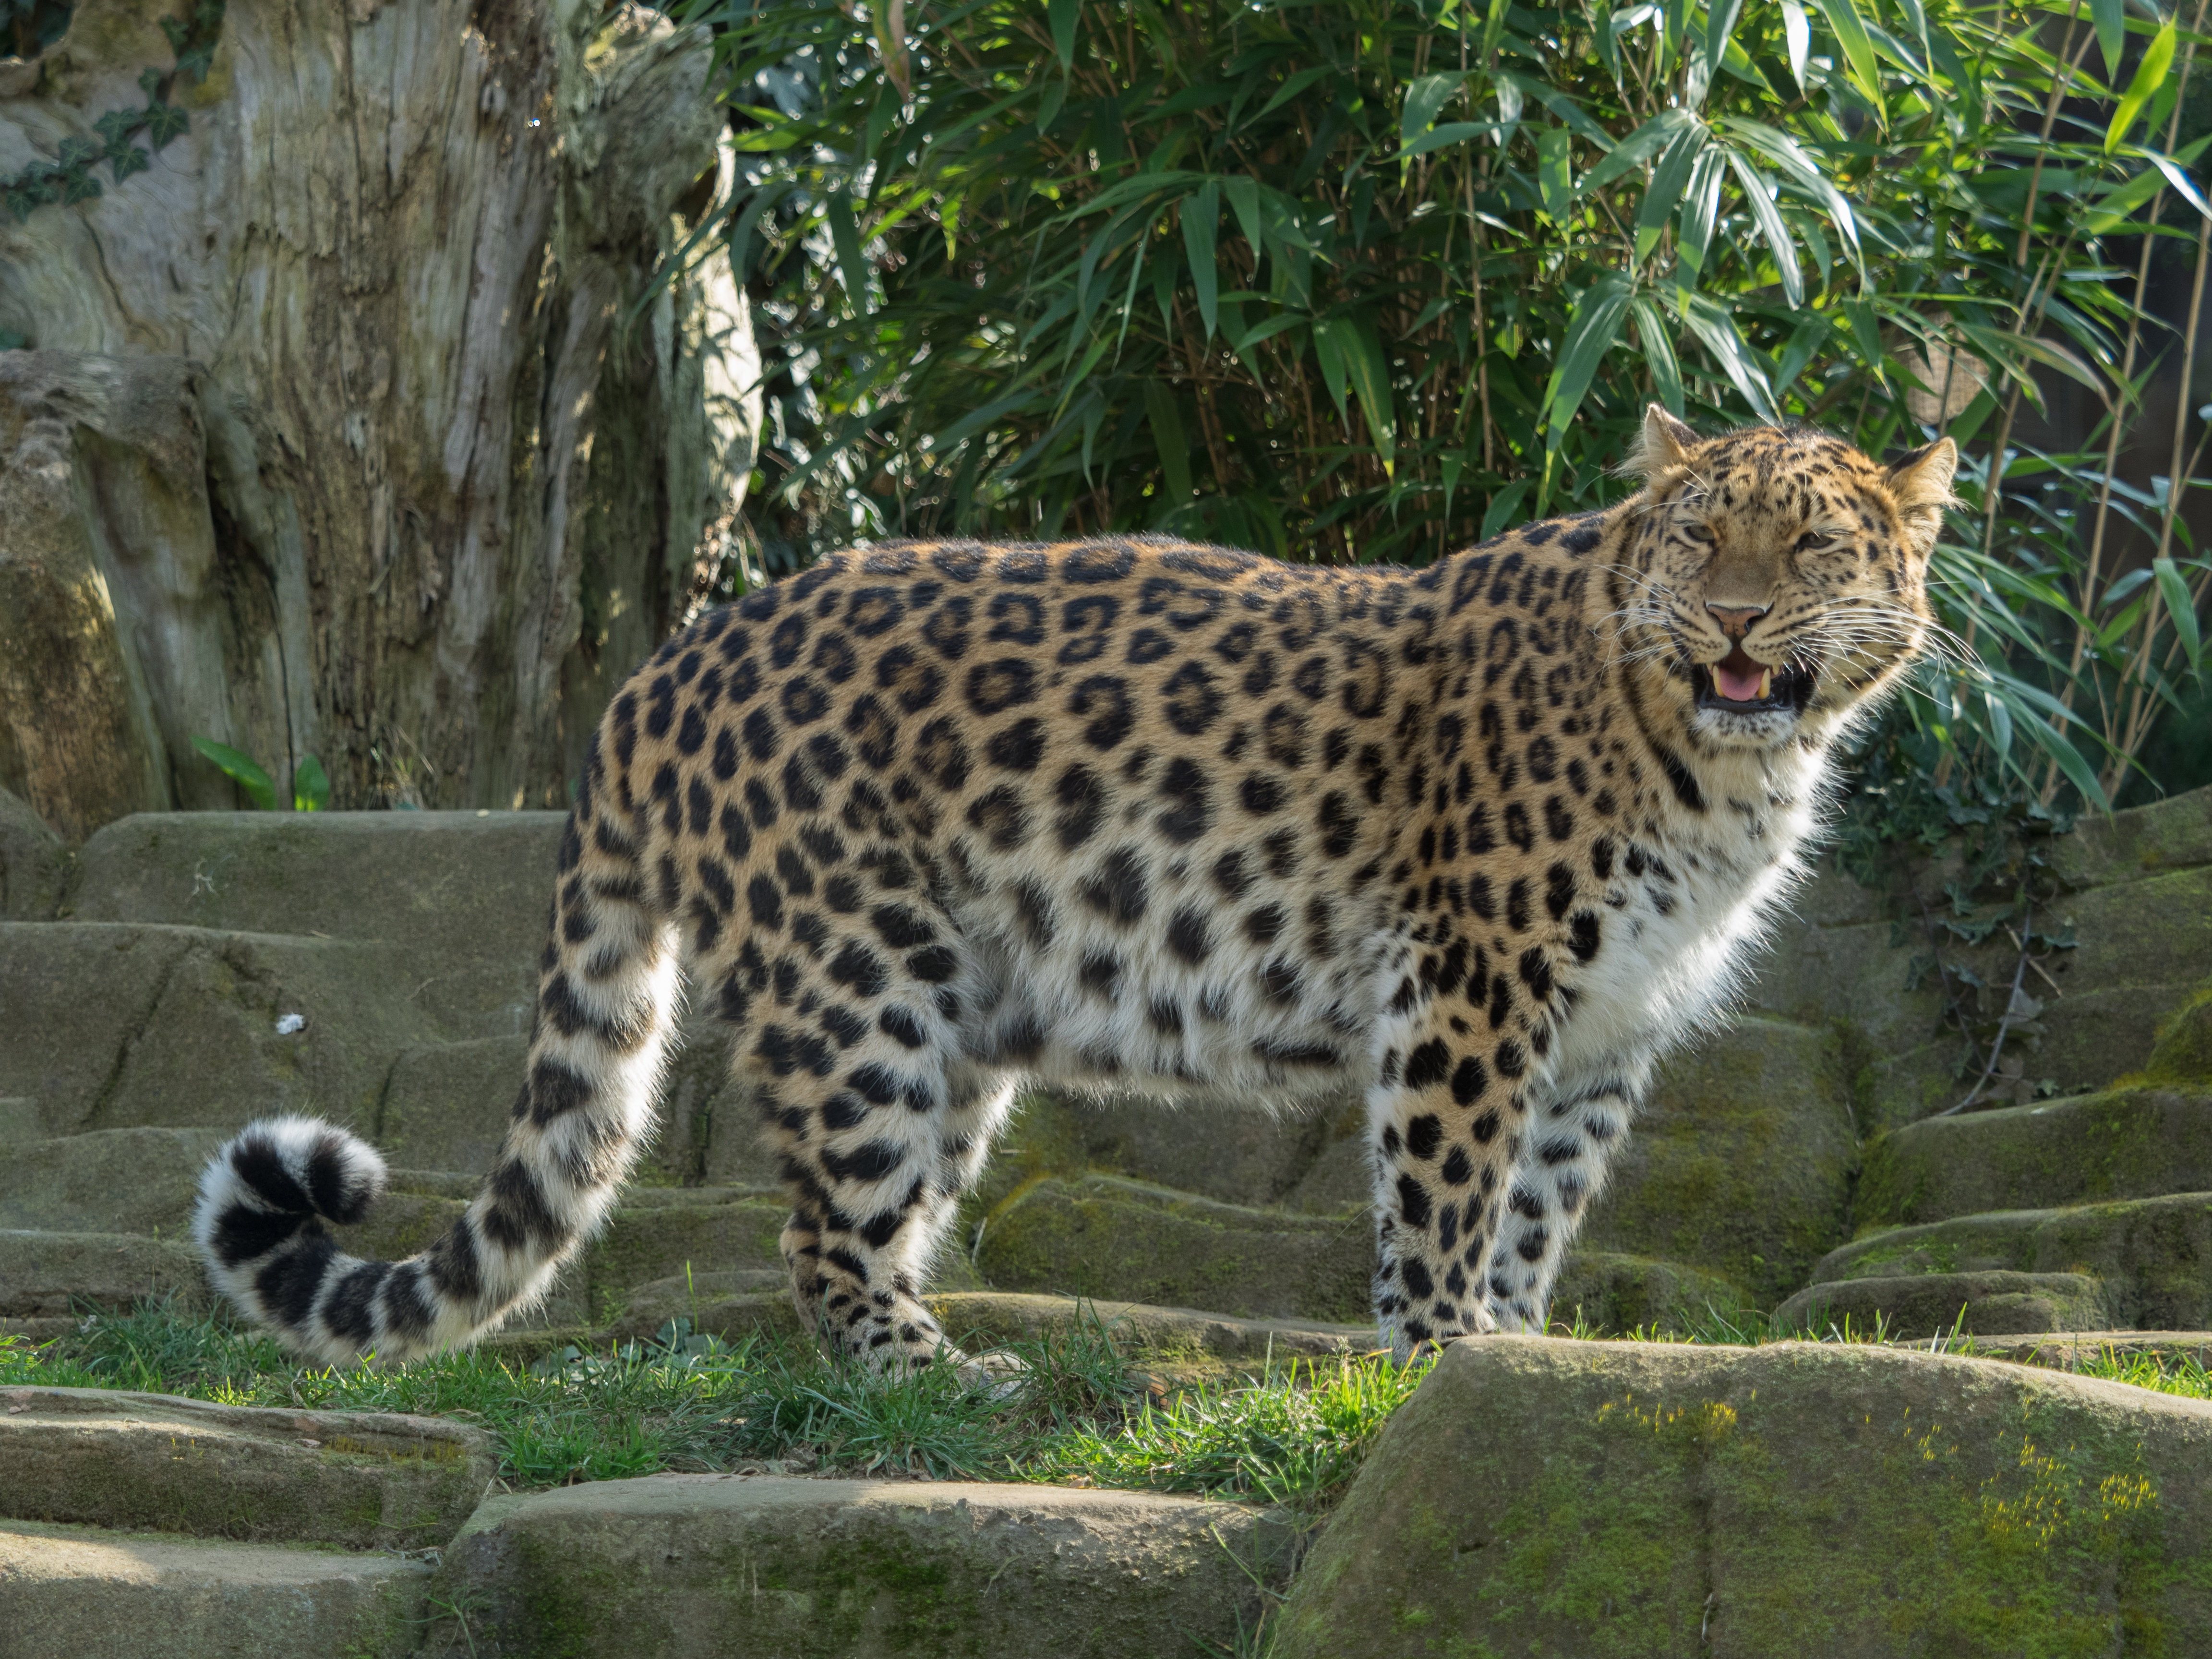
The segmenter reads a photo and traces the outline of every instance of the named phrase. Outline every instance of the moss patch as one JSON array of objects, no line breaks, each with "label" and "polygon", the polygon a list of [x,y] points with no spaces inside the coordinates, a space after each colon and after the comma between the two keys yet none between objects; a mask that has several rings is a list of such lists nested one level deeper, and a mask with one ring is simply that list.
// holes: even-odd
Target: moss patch
[{"label": "moss patch", "polygon": [[1615,1346],[1499,1339],[1457,1346],[1392,1425],[1296,1586],[1285,1620],[1285,1657],[1375,1652],[1374,1632],[1392,1630],[1391,1652],[1409,1655],[1791,1656],[1938,1653],[1957,1658],[2202,1652],[2212,1634],[2212,1540],[2198,1495],[2212,1469],[2212,1409],[2039,1371],[1875,1349],[1787,1344],[1753,1351]]},{"label": "moss patch", "polygon": [[2002,1209],[2037,1208],[2212,1189],[2212,1092],[2136,1085],[2047,1103],[1929,1120],[1881,1136],[1869,1146],[1855,1211],[1861,1227],[1927,1222]]}]

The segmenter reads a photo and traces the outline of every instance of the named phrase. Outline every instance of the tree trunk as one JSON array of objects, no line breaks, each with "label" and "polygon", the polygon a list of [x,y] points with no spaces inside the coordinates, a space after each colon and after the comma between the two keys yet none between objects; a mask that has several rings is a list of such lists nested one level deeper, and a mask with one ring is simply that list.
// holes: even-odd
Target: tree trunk
[{"label": "tree trunk", "polygon": [[[716,194],[718,109],[704,91],[711,43],[647,11],[523,0],[230,0],[217,27],[181,0],[83,0],[63,38],[32,64],[0,59],[0,185],[62,164],[51,198],[0,217],[0,331],[32,346],[0,360],[0,779],[71,835],[133,808],[234,805],[234,787],[190,746],[201,735],[256,755],[283,787],[301,756],[323,759],[338,805],[562,805],[607,689],[681,617],[702,541],[736,513],[758,427],[757,374],[743,299],[719,259],[640,305],[657,264]],[[67,142],[114,143],[112,111],[139,111],[142,167],[82,160]],[[164,18],[213,40],[204,80],[177,64]],[[155,150],[163,104],[189,115],[189,129]]]}]

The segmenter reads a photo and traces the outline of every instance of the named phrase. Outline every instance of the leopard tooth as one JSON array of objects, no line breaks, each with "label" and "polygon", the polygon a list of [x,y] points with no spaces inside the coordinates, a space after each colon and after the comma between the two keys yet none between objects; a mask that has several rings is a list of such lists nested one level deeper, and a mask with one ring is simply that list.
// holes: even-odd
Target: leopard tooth
[{"label": "leopard tooth", "polygon": [[1771,670],[1762,670],[1759,682],[1756,695],[1757,700],[1764,700],[1770,696],[1771,676]]}]

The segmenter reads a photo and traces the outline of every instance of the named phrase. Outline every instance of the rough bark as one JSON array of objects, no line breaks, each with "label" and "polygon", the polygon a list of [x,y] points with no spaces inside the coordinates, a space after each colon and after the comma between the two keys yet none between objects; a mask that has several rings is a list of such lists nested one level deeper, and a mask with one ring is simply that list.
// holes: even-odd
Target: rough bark
[{"label": "rough bark", "polygon": [[[644,10],[599,11],[562,0],[230,0],[207,77],[169,83],[191,125],[137,172],[90,200],[0,219],[0,332],[27,337],[34,351],[0,354],[0,491],[11,501],[50,473],[34,533],[0,516],[0,601],[11,613],[0,672],[0,779],[75,834],[132,806],[228,805],[231,787],[188,747],[204,734],[258,755],[282,785],[297,757],[320,755],[341,805],[560,805],[605,690],[677,617],[702,535],[736,511],[758,420],[748,319],[720,261],[638,308],[657,263],[708,198],[720,115],[704,90],[710,43]],[[161,0],[84,0],[64,39],[31,65],[0,60],[0,177],[84,137],[104,112],[144,104],[138,76],[172,64]],[[15,591],[37,594],[44,620],[17,623]]]}]

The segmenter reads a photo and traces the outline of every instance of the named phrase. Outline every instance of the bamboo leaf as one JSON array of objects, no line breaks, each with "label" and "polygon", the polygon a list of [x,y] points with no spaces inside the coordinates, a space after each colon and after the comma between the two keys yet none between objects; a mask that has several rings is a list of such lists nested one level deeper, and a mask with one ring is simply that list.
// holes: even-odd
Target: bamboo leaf
[{"label": "bamboo leaf", "polygon": [[1163,473],[1169,507],[1178,507],[1190,501],[1194,491],[1189,464],[1189,451],[1175,398],[1170,388],[1155,378],[1146,378],[1142,386],[1142,398]]},{"label": "bamboo leaf", "polygon": [[2148,46],[2132,79],[2119,101],[2104,141],[2104,150],[2109,155],[2126,135],[2146,103],[2163,87],[2172,64],[2176,44],[2177,23],[2169,18]]},{"label": "bamboo leaf", "polygon": [[1257,182],[1248,175],[1238,174],[1223,180],[1223,187],[1242,232],[1255,258],[1265,258],[1266,240]]},{"label": "bamboo leaf", "polygon": [[1686,127],[1702,125],[1692,112],[1678,109],[1668,109],[1643,123],[1583,178],[1576,191],[1578,198],[1604,187],[1669,146]]},{"label": "bamboo leaf", "polygon": [[1636,225],[1635,257],[1639,263],[1650,253],[1668,221],[1677,210],[1698,158],[1709,139],[1708,129],[1694,120],[1680,130],[1656,167],[1641,206]]},{"label": "bamboo leaf", "polygon": [[1545,390],[1541,408],[1548,418],[1547,449],[1555,454],[1583,402],[1601,361],[1616,343],[1633,295],[1627,276],[1614,271],[1602,277],[1583,294],[1575,304],[1559,362]]},{"label": "bamboo leaf", "polygon": [[1048,9],[1049,27],[1055,51],[1063,75],[1072,72],[1077,30],[1082,8],[1082,0],[1050,0]]},{"label": "bamboo leaf", "polygon": [[1370,436],[1387,477],[1395,475],[1395,405],[1391,391],[1388,361],[1372,327],[1363,323],[1342,324],[1344,336],[1341,343],[1352,386],[1365,414]]},{"label": "bamboo leaf", "polygon": [[2095,33],[2106,69],[2106,79],[2109,82],[2117,77],[2124,53],[2125,33],[2125,0],[2089,0]]},{"label": "bamboo leaf", "polygon": [[844,191],[834,192],[825,204],[825,211],[835,248],[839,270],[851,310],[855,316],[865,315],[870,308],[866,265],[850,199]]},{"label": "bamboo leaf", "polygon": [[1711,353],[1726,374],[1764,421],[1779,421],[1765,370],[1743,338],[1735,318],[1706,295],[1686,295],[1682,301],[1683,321]]},{"label": "bamboo leaf", "polygon": [[1667,321],[1657,302],[1648,296],[1638,296],[1632,303],[1639,347],[1652,376],[1654,392],[1663,406],[1679,418],[1684,414],[1685,404],[1679,366]]},{"label": "bamboo leaf", "polygon": [[1217,327],[1218,295],[1215,241],[1219,214],[1220,192],[1218,185],[1210,181],[1192,196],[1185,198],[1179,210],[1182,230],[1206,337],[1210,342]]},{"label": "bamboo leaf", "polygon": [[1558,222],[1564,223],[1574,204],[1571,161],[1572,135],[1564,127],[1547,127],[1536,133],[1537,173],[1540,197],[1546,211]]},{"label": "bamboo leaf", "polygon": [[1852,0],[1814,0],[1826,18],[1847,62],[1849,77],[1872,105],[1878,120],[1886,125],[1887,118],[1874,46]]},{"label": "bamboo leaf", "polygon": [[1408,144],[1431,125],[1444,104],[1462,84],[1462,76],[1449,74],[1437,74],[1420,76],[1407,86],[1401,123],[1401,140]]},{"label": "bamboo leaf", "polygon": [[1436,150],[1484,137],[1496,137],[1510,129],[1511,122],[1481,122],[1478,123],[1449,123],[1431,129],[1399,151],[1399,160],[1408,161]]},{"label": "bamboo leaf", "polygon": [[1726,175],[1728,158],[1720,146],[1711,146],[1700,155],[1684,196],[1678,229],[1676,279],[1679,285],[1691,288],[1698,271],[1703,268],[1716,221],[1722,184]]},{"label": "bamboo leaf", "polygon": [[1692,70],[1684,94],[1684,106],[1693,110],[1701,106],[1724,59],[1743,0],[1710,0],[1703,47]]},{"label": "bamboo leaf", "polygon": [[1769,186],[1741,154],[1730,149],[1728,157],[1760,234],[1774,257],[1787,303],[1793,310],[1802,306],[1804,295],[1796,247],[1771,195]]},{"label": "bamboo leaf", "polygon": [[1809,52],[1810,33],[1809,21],[1802,0],[1781,0],[1787,55],[1793,82],[1802,90],[1805,85],[1805,74]]},{"label": "bamboo leaf", "polygon": [[2155,559],[2153,566],[2159,588],[2191,672],[2203,672],[2203,642],[2194,604],[2185,579],[2172,558],[2161,557]]}]

